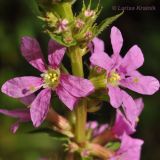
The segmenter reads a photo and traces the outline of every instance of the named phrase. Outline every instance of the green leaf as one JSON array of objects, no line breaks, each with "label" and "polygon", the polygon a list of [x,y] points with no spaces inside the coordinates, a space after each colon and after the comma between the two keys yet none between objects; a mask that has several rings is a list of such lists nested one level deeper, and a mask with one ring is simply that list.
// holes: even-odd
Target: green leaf
[{"label": "green leaf", "polygon": [[105,29],[112,23],[120,17],[124,12],[122,11],[121,13],[116,15],[112,17],[107,18],[101,22],[98,26],[95,27],[95,36],[97,36]]},{"label": "green leaf", "polygon": [[110,142],[105,146],[108,148],[114,151],[118,150],[120,147],[121,143],[119,142]]},{"label": "green leaf", "polygon": [[32,131],[28,132],[31,134],[37,134],[42,133],[40,134],[44,133],[47,134],[53,138],[57,140],[63,141],[67,141],[68,139],[68,137],[60,133],[48,128],[39,128],[41,129],[36,129]]}]

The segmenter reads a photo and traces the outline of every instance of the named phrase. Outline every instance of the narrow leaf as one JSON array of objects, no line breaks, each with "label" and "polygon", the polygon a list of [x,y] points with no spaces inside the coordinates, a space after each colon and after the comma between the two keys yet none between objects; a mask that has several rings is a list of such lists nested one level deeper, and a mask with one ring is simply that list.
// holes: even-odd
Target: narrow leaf
[{"label": "narrow leaf", "polygon": [[97,36],[105,29],[116,20],[125,12],[122,11],[121,13],[116,15],[112,17],[107,18],[101,22],[97,27],[96,25],[95,32],[95,36]]}]

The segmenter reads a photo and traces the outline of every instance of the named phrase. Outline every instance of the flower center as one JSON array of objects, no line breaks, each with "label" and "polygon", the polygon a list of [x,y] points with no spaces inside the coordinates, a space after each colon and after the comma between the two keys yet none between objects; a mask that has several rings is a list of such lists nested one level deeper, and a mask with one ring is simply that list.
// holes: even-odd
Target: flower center
[{"label": "flower center", "polygon": [[57,70],[50,68],[46,71],[46,72],[41,75],[43,77],[44,83],[43,87],[45,88],[49,87],[50,88],[54,88],[58,85],[59,81],[60,73],[59,69],[55,69]]},{"label": "flower center", "polygon": [[111,72],[110,76],[108,78],[108,83],[109,83],[113,86],[117,86],[118,85],[120,80],[121,80],[121,78],[119,74],[117,72],[113,71],[114,72]]}]

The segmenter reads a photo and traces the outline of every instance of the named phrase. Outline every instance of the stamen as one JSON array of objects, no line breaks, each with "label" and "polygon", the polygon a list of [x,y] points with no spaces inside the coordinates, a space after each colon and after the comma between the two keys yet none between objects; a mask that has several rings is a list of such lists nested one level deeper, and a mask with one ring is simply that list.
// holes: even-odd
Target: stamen
[{"label": "stamen", "polygon": [[58,85],[59,81],[60,72],[59,69],[55,70],[51,68],[49,68],[48,71],[47,71],[44,73],[40,75],[43,77],[44,83],[43,87],[45,88],[50,87],[50,88],[54,88]]},{"label": "stamen", "polygon": [[112,72],[108,79],[108,83],[109,83],[114,86],[117,86],[119,82],[121,79],[120,75],[116,72]]}]

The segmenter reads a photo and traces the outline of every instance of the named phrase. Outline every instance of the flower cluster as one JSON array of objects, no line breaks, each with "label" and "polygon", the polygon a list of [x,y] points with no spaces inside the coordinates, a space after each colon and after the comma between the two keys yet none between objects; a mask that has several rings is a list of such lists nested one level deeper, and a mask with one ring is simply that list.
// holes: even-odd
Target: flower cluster
[{"label": "flower cluster", "polygon": [[[101,125],[96,122],[89,122],[87,125],[87,132],[89,140],[94,144],[106,145],[106,155],[102,156],[111,160],[123,159],[126,160],[131,159],[138,160],[140,156],[141,145],[143,144],[143,140],[134,139],[130,137],[136,130],[139,115],[142,111],[144,105],[142,99],[138,99],[134,100],[128,93],[119,87],[127,88],[142,94],[152,95],[159,89],[159,82],[154,77],[148,76],[144,76],[136,70],[143,64],[144,58],[141,50],[136,44],[131,48],[124,57],[120,56],[120,51],[122,47],[123,39],[121,33],[118,28],[112,26],[111,33],[111,40],[113,51],[112,57],[105,53],[103,43],[100,39],[95,38],[90,46],[91,54],[90,60],[91,64],[91,71],[94,67],[100,75],[105,73],[104,79],[105,85],[100,86],[106,90],[106,94],[108,94],[110,99],[110,103],[116,110],[116,115],[115,122],[111,127],[109,124],[105,125]],[[32,121],[35,127],[39,127],[44,120],[51,116],[48,111],[52,109],[51,104],[51,92],[58,95],[59,98],[71,111],[81,98],[85,98],[96,90],[97,83],[96,78],[91,76],[90,80],[74,76],[64,72],[61,67],[61,63],[66,51],[66,47],[63,46],[52,40],[49,41],[48,48],[48,59],[49,65],[46,64],[44,59],[38,42],[33,38],[27,36],[22,38],[21,43],[21,51],[23,56],[30,64],[41,72],[40,77],[29,76],[17,77],[7,81],[2,87],[2,92],[13,98],[20,99],[29,108],[23,109],[18,109],[10,111],[1,108],[0,113],[17,118],[18,120],[11,128],[13,133],[15,133],[19,127],[19,123],[24,122]],[[82,150],[81,148],[80,151],[82,156],[99,155],[93,154],[93,148],[88,145]],[[114,150],[111,149],[109,144],[110,142],[119,143],[119,147]],[[79,151],[78,145],[74,145]]]},{"label": "flower cluster", "polygon": [[[39,3],[39,7],[42,8],[42,14],[38,17],[44,22],[45,22],[44,32],[50,35],[51,38],[59,42],[59,43],[68,47],[72,46],[83,45],[85,48],[89,42],[96,36],[101,33],[104,29],[106,27],[111,23],[121,16],[122,13],[104,20],[102,23],[98,24],[95,22],[99,15],[101,11],[100,5],[99,4],[94,8],[92,8],[92,1],[90,1],[88,5],[86,5],[83,0],[83,5],[81,10],[79,14],[74,15],[71,10],[71,4],[75,3],[74,2],[73,0],[64,1],[54,1],[50,0],[48,1],[40,1]],[[64,3],[67,2],[69,3]]]},{"label": "flower cluster", "polygon": [[[112,160],[139,160],[143,140],[132,138],[131,135],[135,132],[139,117],[144,107],[142,98],[135,99],[127,93],[126,88],[144,95],[151,95],[158,91],[160,86],[159,81],[155,78],[151,76],[145,76],[136,70],[144,64],[144,57],[140,48],[136,44],[131,48],[123,58],[120,53],[123,43],[122,35],[119,29],[115,27],[111,27],[111,33],[110,37],[113,50],[113,53],[110,57],[105,51],[105,47],[103,41],[97,38],[97,33],[101,32],[109,23],[119,17],[120,15],[106,21],[99,26],[94,23],[100,12],[99,6],[93,11],[90,3],[87,7],[84,3],[80,14],[73,17],[73,13],[71,13],[71,4],[74,2],[69,0],[63,1],[55,0],[53,1],[40,1],[46,8],[46,3],[50,3],[47,7],[53,6],[55,12],[45,9],[50,12],[45,12],[45,14],[41,19],[46,22],[47,27],[46,31],[51,37],[48,44],[48,63],[46,63],[39,44],[36,39],[28,36],[22,37],[20,49],[23,57],[35,68],[40,72],[39,77],[35,76],[30,76],[16,77],[5,82],[0,90],[5,94],[19,100],[25,105],[25,109],[18,109],[12,110],[0,109],[0,113],[19,119],[11,126],[11,131],[15,134],[21,123],[32,122],[34,127],[40,127],[45,120],[51,122],[52,126],[51,130],[64,135],[67,140],[64,145],[69,154],[73,158],[75,153],[78,153],[82,158]],[[100,124],[96,121],[91,121],[87,122],[87,112],[95,112],[99,109],[103,101],[108,101],[115,111],[115,117],[113,114],[114,123]],[[52,104],[52,100],[55,96],[66,106],[71,113],[67,118],[56,112]],[[84,78],[84,74],[82,58],[88,51],[91,52],[90,59],[89,76]],[[63,64],[63,60],[64,56],[68,56],[71,62],[72,70],[71,74]],[[65,10],[69,10],[67,15]]]}]

